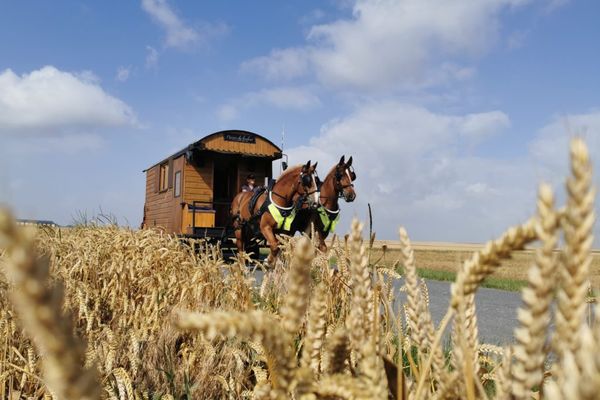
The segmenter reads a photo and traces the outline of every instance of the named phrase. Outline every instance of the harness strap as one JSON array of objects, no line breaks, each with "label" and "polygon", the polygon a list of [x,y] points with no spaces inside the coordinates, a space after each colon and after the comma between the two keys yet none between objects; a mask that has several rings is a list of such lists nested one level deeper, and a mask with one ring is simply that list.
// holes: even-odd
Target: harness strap
[{"label": "harness strap", "polygon": [[276,204],[272,199],[272,191],[268,191],[268,195],[264,202],[261,206],[258,212],[250,217],[253,219],[257,219],[261,217],[265,212],[269,212],[272,216],[277,224],[275,229],[282,229],[287,231],[291,231],[291,225],[296,215],[296,207],[294,204],[289,207],[283,207]]},{"label": "harness strap", "polygon": [[321,205],[317,210],[324,227],[323,230],[325,232],[333,232],[339,221],[340,211],[339,207],[336,211],[330,210]]},{"label": "harness strap", "polygon": [[281,229],[288,231],[292,230],[291,229],[291,225],[296,215],[296,208],[294,207],[290,210],[283,210],[278,206],[274,203],[271,202],[267,208],[270,213],[276,222],[277,223],[276,228]]}]

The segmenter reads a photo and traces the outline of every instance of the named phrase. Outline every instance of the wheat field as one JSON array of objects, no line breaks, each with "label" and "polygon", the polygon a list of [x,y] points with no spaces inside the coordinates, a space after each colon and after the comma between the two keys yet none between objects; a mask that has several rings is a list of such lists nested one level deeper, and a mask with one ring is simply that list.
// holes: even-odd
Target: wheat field
[{"label": "wheat field", "polygon": [[[600,391],[600,318],[594,318],[597,310],[588,300],[594,202],[589,155],[585,143],[575,138],[570,146],[571,170],[566,182],[567,203],[556,207],[552,188],[540,184],[535,215],[474,252],[462,262],[448,300],[448,311],[438,327],[433,324],[428,308],[429,298],[426,285],[417,276],[414,252],[406,229],[399,230],[402,277],[384,265],[370,264],[360,222],[354,221],[347,240],[335,241],[326,254],[316,252],[308,237],[282,238],[281,260],[257,285],[247,259],[240,256],[235,262],[223,262],[218,248],[191,243],[151,230],[138,231],[111,226],[82,226],[67,230],[18,228],[8,212],[0,211],[0,397],[4,399],[426,399],[594,399]],[[482,281],[499,269],[512,253],[538,241],[528,277],[513,345],[501,348],[479,342],[474,295]],[[394,309],[394,281],[401,278],[408,300],[398,309]],[[451,347],[441,347],[441,339],[445,330],[452,331]],[[331,257],[338,261],[335,270],[330,264]],[[559,237],[564,243],[558,253]]]}]

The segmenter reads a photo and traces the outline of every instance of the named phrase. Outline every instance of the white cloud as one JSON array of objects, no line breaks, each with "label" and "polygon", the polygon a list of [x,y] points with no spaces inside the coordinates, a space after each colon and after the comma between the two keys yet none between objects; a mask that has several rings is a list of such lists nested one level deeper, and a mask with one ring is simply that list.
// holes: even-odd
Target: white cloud
[{"label": "white cloud", "polygon": [[185,24],[175,13],[168,4],[166,0],[142,0],[142,9],[150,15],[154,21],[166,31],[166,47],[185,47],[199,40],[199,34],[193,29]]},{"label": "white cloud", "polygon": [[[551,182],[555,183],[559,182],[567,169],[568,163],[568,144],[570,139],[575,136],[579,136],[584,139],[595,157],[592,158],[599,172],[598,165],[600,165],[600,123],[600,111],[592,111],[587,113],[558,116],[554,117],[552,121],[541,129],[536,137],[531,143],[528,150],[539,167],[538,173]],[[595,178],[600,183],[600,173],[596,173]]]},{"label": "white cloud", "polygon": [[228,29],[226,25],[222,24],[212,24],[204,23],[195,28],[188,26],[175,12],[168,3],[167,0],[142,0],[142,9],[166,32],[165,46],[183,49],[188,48],[193,45],[204,41],[209,37],[225,33]]},{"label": "white cloud", "polygon": [[317,8],[308,13],[300,18],[299,22],[304,25],[308,25],[314,23],[323,19],[326,15],[326,13],[322,10]]},{"label": "white cloud", "polygon": [[500,111],[493,111],[491,112],[472,114],[466,115],[463,120],[462,132],[465,136],[473,138],[479,138],[493,135],[502,130],[510,127],[510,121],[508,116],[504,113]]},{"label": "white cloud", "polygon": [[386,102],[375,102],[362,107],[350,116],[340,120],[335,120],[324,126],[321,136],[311,139],[311,145],[327,148],[336,148],[341,144],[349,149],[356,148],[365,148],[364,144],[365,138],[370,138],[368,149],[374,160],[385,154],[398,158],[400,163],[408,162],[416,156],[446,148],[447,145],[463,137],[469,138],[488,135],[505,127],[509,120],[507,115],[499,111],[495,111],[461,116],[437,114],[422,107],[391,101]]},{"label": "white cloud", "polygon": [[276,87],[278,88],[264,89],[257,92],[249,93],[246,98],[248,102],[259,104],[268,104],[280,108],[286,109],[307,110],[320,104],[318,97],[311,92],[310,89],[301,87]]},{"label": "white cloud", "polygon": [[220,106],[217,110],[217,116],[221,121],[225,122],[229,122],[237,118],[239,114],[238,110],[236,106],[232,104],[227,104]]},{"label": "white cloud", "polygon": [[116,79],[117,80],[121,82],[124,82],[128,80],[130,76],[131,72],[131,68],[130,66],[126,67],[122,66],[119,66],[117,70]]},{"label": "white cloud", "polygon": [[70,155],[80,154],[83,152],[93,152],[102,149],[106,144],[105,138],[95,133],[85,133],[72,134],[70,133],[38,137],[32,137],[28,136],[20,138],[16,141],[10,141],[7,145],[12,154],[25,154],[29,156],[33,154],[57,154],[55,153]]},{"label": "white cloud", "polygon": [[236,118],[242,109],[250,109],[259,106],[266,105],[277,108],[303,111],[308,110],[320,105],[320,101],[310,88],[304,87],[275,87],[277,88],[264,89],[259,91],[247,93],[219,107],[217,111],[217,116],[224,121],[230,121]]},{"label": "white cloud", "polygon": [[97,78],[90,73],[76,74],[61,71],[51,66],[47,66],[19,76],[9,69],[0,73],[0,133],[6,134],[23,132],[38,133],[51,133],[68,129],[87,127],[105,127],[131,125],[136,123],[136,118],[131,108],[122,101],[108,94],[99,86]]},{"label": "white cloud", "polygon": [[272,50],[269,56],[258,57],[242,63],[241,68],[242,72],[255,72],[263,76],[269,80],[290,80],[302,76],[308,72],[309,64],[309,54],[308,50],[301,48],[290,48],[286,49],[276,49]]},{"label": "white cloud", "polygon": [[146,68],[155,68],[158,64],[159,54],[157,50],[151,46],[146,46],[147,53],[145,62]]},{"label": "white cloud", "polygon": [[[467,141],[485,139],[489,134],[506,128],[510,118],[500,111],[461,115],[452,115],[433,112],[424,108],[395,102],[375,102],[360,108],[346,117],[334,120],[323,126],[320,134],[312,138],[309,145],[286,150],[292,165],[310,159],[319,161],[321,176],[330,169],[342,154],[353,157],[358,178],[356,182],[357,200],[350,204],[344,202],[340,232],[345,232],[352,217],[366,218],[367,202],[372,205],[375,229],[380,238],[396,238],[397,227],[405,225],[415,240],[487,241],[509,226],[523,221],[534,212],[536,189],[540,178],[529,157],[508,160],[469,156],[460,151]],[[566,175],[566,170],[561,170],[561,176]]]},{"label": "white cloud", "polygon": [[[318,160],[322,177],[337,161],[342,154],[353,157],[358,178],[356,182],[357,200],[353,203],[342,203],[342,221],[339,228],[340,233],[346,232],[352,217],[367,218],[367,202],[372,205],[374,220],[374,227],[380,238],[395,239],[399,225],[406,226],[414,240],[431,240],[481,242],[494,238],[510,226],[525,221],[534,213],[538,184],[543,181],[551,183],[556,191],[559,205],[564,203],[564,182],[568,173],[568,140],[576,134],[585,137],[595,167],[594,184],[600,188],[600,111],[557,117],[540,129],[523,156],[506,159],[465,155],[461,150],[466,140],[485,138],[488,134],[506,128],[509,118],[499,111],[462,115],[448,115],[433,112],[424,108],[392,102],[378,102],[362,107],[346,117],[334,120],[323,126],[319,135],[310,139],[310,145],[285,150],[292,165],[309,159]],[[596,246],[600,245],[600,227],[596,224]],[[600,203],[596,201],[596,211],[600,216]]]},{"label": "white cloud", "polygon": [[428,86],[455,79],[464,79],[472,74],[472,68],[459,65],[485,52],[494,44],[498,34],[500,14],[504,9],[518,7],[529,0],[489,0],[485,1],[455,0],[450,3],[442,0],[357,0],[353,7],[352,18],[312,27],[307,38],[308,43],[305,47],[275,50],[269,56],[256,58],[243,64],[243,68],[261,71],[268,78],[294,78],[314,70],[321,82],[329,86],[365,90],[390,90]]},{"label": "white cloud", "polygon": [[470,184],[465,187],[465,191],[473,195],[478,196],[484,194],[488,192],[495,192],[495,189],[488,187],[490,186],[486,183],[480,182],[475,182],[477,183]]}]

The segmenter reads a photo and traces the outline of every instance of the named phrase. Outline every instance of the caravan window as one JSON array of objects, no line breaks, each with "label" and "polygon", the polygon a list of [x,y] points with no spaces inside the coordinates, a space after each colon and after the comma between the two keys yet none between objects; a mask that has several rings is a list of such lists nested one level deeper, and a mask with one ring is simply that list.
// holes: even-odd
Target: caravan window
[{"label": "caravan window", "polygon": [[160,165],[159,176],[159,191],[164,191],[168,189],[168,181],[169,167],[169,163],[167,162]]},{"label": "caravan window", "polygon": [[176,171],[174,177],[174,197],[179,197],[181,194],[181,171]]}]

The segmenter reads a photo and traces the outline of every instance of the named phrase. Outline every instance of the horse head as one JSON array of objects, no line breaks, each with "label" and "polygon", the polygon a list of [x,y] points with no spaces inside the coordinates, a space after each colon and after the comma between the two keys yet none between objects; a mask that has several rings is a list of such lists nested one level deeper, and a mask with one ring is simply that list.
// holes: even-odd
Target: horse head
[{"label": "horse head", "polygon": [[318,162],[315,162],[312,166],[310,159],[306,164],[302,166],[296,187],[296,191],[299,196],[306,201],[309,207],[317,207],[319,203],[319,192],[318,178],[316,173],[316,169]]},{"label": "horse head", "polygon": [[346,202],[351,202],[355,200],[356,196],[353,183],[356,178],[356,174],[352,166],[353,159],[351,155],[347,162],[345,160],[345,156],[342,156],[339,162],[335,168],[335,188],[338,193],[343,197]]}]

